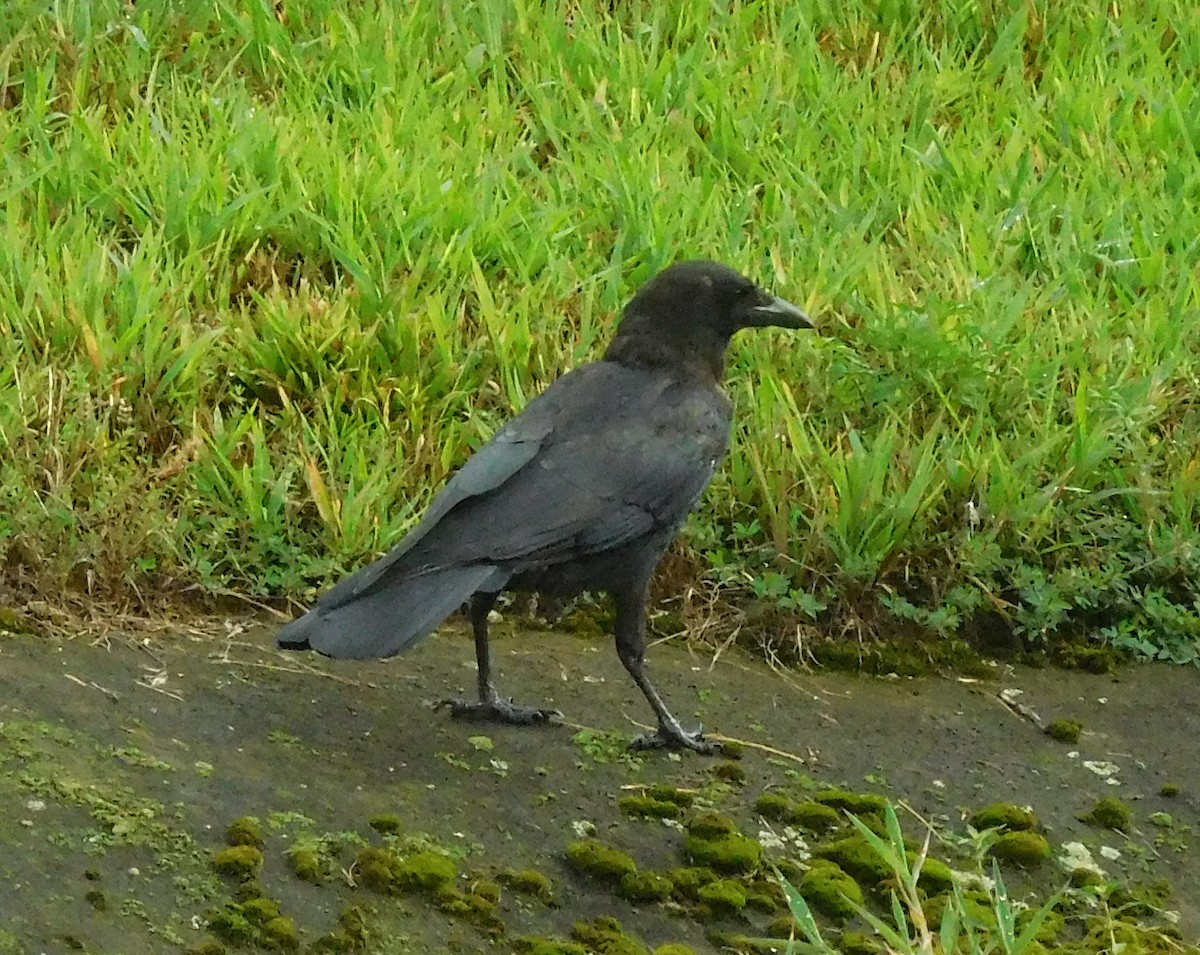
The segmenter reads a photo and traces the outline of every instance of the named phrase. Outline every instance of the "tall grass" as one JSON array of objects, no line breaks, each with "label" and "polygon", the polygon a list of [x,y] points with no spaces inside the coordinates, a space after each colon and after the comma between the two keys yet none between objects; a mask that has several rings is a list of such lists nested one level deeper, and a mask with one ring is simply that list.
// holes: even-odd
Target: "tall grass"
[{"label": "tall grass", "polygon": [[905,0],[575,3],[207,0],[9,0],[0,11],[0,575],[12,593],[150,594],[176,583],[298,597],[399,539],[441,481],[505,418],[564,370],[597,355],[632,288],[677,256],[721,257],[807,306],[828,333],[820,338],[771,335],[736,345],[730,387],[740,412],[733,451],[688,538],[727,582],[766,594],[823,625],[845,617],[948,634],[1002,625],[1037,643],[1078,636],[1184,661],[1200,658],[1200,91],[1200,38],[1187,3],[983,2],[922,4]]}]

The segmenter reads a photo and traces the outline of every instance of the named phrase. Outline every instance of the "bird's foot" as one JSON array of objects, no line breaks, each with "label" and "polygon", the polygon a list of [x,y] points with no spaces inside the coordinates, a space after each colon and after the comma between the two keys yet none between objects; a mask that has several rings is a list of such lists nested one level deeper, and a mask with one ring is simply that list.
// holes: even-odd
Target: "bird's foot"
[{"label": "bird's foot", "polygon": [[562,723],[563,715],[559,710],[519,706],[510,701],[497,697],[486,701],[471,701],[458,698],[441,700],[434,707],[438,709],[447,708],[454,718],[478,722],[493,722],[517,725],[531,725],[543,723]]},{"label": "bird's foot", "polygon": [[686,731],[677,725],[673,726],[661,725],[654,732],[640,735],[634,738],[629,745],[631,750],[668,749],[690,749],[703,755],[715,755],[721,752],[720,742],[703,738],[702,726],[693,732]]}]

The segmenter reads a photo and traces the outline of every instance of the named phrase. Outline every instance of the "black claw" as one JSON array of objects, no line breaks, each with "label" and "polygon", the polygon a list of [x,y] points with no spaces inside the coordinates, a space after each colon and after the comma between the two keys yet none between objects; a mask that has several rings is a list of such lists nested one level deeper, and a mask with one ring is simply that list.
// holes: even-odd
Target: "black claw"
[{"label": "black claw", "polygon": [[704,755],[713,755],[722,752],[719,742],[703,739],[702,727],[692,732],[661,727],[654,732],[637,736],[630,742],[630,749],[635,750],[668,749],[689,749]]},{"label": "black claw", "polygon": [[545,723],[561,723],[564,715],[556,709],[517,706],[510,700],[497,699],[492,701],[480,702],[454,698],[440,700],[435,705],[435,709],[449,709],[454,718],[480,722],[494,722],[518,725],[531,725]]}]

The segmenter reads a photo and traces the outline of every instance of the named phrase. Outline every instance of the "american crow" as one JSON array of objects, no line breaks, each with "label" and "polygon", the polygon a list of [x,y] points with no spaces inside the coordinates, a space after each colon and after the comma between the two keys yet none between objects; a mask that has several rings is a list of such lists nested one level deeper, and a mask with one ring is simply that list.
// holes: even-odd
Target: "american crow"
[{"label": "american crow", "polygon": [[655,711],[659,727],[637,745],[683,747],[709,753],[714,747],[697,732],[682,729],[644,671],[644,606],[653,569],[709,482],[727,447],[732,407],[721,387],[726,347],[735,331],[752,326],[813,327],[801,309],[768,293],[727,266],[706,260],[673,264],[641,288],[628,305],[604,359],[566,373],[507,424],[459,470],[433,502],[420,524],[389,554],[334,586],[307,614],[285,626],[277,638],[280,648],[316,650],[333,658],[391,657],[419,641],[469,599],[477,658],[479,702],[446,701],[454,713],[523,724],[557,718],[557,711],[516,706],[498,695],[491,678],[487,617],[502,590],[535,591],[556,595],[605,590],[616,600],[615,638],[619,658]]}]

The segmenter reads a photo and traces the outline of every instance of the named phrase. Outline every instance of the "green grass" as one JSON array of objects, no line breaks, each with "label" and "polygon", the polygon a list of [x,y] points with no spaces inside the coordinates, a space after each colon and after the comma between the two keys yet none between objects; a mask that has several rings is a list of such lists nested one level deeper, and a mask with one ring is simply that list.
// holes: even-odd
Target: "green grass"
[{"label": "green grass", "polygon": [[599,3],[200,0],[10,0],[0,15],[0,576],[11,595],[80,593],[147,604],[181,586],[300,598],[401,538],[444,478],[508,416],[563,371],[599,354],[631,289],[677,256],[724,258],[810,309],[827,336],[764,335],[735,345],[730,384],[739,412],[733,452],[691,525],[688,540],[732,599],[753,593],[824,627],[946,635],[1009,628],[1037,646],[1076,637],[1188,662],[1200,658],[1200,104],[1200,40],[1187,3],[849,1]]}]

